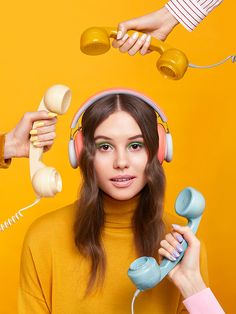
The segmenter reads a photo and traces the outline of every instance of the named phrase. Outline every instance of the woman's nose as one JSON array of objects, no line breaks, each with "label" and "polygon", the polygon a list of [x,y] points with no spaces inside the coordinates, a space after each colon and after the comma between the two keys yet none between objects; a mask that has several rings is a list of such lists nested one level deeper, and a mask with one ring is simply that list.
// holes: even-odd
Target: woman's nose
[{"label": "woman's nose", "polygon": [[117,152],[115,155],[113,163],[113,167],[116,169],[118,168],[122,169],[130,167],[129,166],[129,164],[128,157],[125,152]]}]

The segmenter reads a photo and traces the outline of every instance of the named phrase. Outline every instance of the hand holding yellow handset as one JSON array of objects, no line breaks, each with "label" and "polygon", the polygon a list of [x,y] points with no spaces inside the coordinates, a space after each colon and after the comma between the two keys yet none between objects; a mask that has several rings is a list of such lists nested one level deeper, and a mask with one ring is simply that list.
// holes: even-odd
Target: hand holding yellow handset
[{"label": "hand holding yellow handset", "polygon": [[[156,51],[161,55],[156,64],[157,68],[162,74],[165,77],[176,80],[181,79],[184,75],[188,67],[202,69],[206,69],[218,66],[224,63],[228,60],[231,60],[234,64],[236,61],[236,54],[230,55],[224,59],[216,63],[209,65],[198,65],[189,63],[188,59],[185,54],[181,51],[177,49],[171,47],[164,42],[153,37],[152,36],[150,44],[149,50]],[[115,27],[91,27],[84,31],[81,36],[81,40],[80,47],[82,52],[88,55],[97,55],[102,54],[106,52],[110,49],[110,38],[116,39],[118,31]],[[128,30],[128,35],[132,35],[135,31]],[[144,33],[140,33],[141,36]]]},{"label": "hand holding yellow handset", "polygon": [[[165,76],[176,80],[182,78],[187,69],[188,65],[188,60],[185,54],[181,51],[177,49],[171,47],[162,41],[152,37],[149,49],[153,51],[157,51],[161,55],[157,62],[156,66],[161,73]],[[97,55],[102,54],[106,52],[110,49],[110,38],[116,38],[118,32],[116,28],[108,27],[91,27],[84,31],[81,37],[81,51],[88,55]],[[128,34],[131,35],[135,31],[128,31]]]},{"label": "hand holding yellow handset", "polygon": [[[30,142],[29,160],[30,164],[30,175],[33,187],[37,195],[37,199],[31,204],[26,207],[21,209],[14,215],[0,225],[0,232],[5,230],[18,221],[23,216],[22,212],[38,203],[42,197],[51,197],[55,195],[62,190],[62,180],[60,175],[55,168],[45,166],[41,160],[43,152],[43,147],[36,147]],[[70,104],[71,98],[71,91],[67,86],[63,85],[54,85],[47,90],[39,105],[38,110],[44,110],[56,113],[60,115],[64,114],[68,109]],[[36,122],[32,125],[34,126]]]}]

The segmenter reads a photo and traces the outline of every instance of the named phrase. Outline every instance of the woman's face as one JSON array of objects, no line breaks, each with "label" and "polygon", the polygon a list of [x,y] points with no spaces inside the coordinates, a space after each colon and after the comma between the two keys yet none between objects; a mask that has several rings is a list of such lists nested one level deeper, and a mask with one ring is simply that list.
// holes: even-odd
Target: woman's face
[{"label": "woman's face", "polygon": [[94,161],[94,165],[98,182],[99,188],[111,197],[118,200],[126,200],[130,199],[139,193],[146,184],[145,168],[148,160],[148,154],[144,142],[140,128],[137,123],[131,115],[124,111],[117,111],[111,115],[99,125],[95,131],[94,138],[96,146],[97,147]]}]

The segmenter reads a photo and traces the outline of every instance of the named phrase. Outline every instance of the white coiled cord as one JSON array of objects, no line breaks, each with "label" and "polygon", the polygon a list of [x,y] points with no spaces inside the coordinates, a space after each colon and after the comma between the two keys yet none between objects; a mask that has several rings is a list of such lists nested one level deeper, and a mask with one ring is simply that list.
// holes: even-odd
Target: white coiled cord
[{"label": "white coiled cord", "polygon": [[229,56],[223,60],[217,63],[209,65],[201,66],[190,63],[189,64],[188,66],[192,68],[197,68],[201,69],[201,68],[203,69],[215,67],[220,65],[224,63],[228,60],[231,59],[232,63],[235,63],[236,61],[236,55],[231,55]]},{"label": "white coiled cord", "polygon": [[0,232],[2,232],[17,222],[18,222],[21,217],[23,217],[23,214],[21,212],[28,209],[28,208],[32,207],[38,203],[41,199],[40,197],[38,198],[31,204],[26,207],[25,207],[21,209],[14,215],[4,222],[5,223],[0,224]]}]

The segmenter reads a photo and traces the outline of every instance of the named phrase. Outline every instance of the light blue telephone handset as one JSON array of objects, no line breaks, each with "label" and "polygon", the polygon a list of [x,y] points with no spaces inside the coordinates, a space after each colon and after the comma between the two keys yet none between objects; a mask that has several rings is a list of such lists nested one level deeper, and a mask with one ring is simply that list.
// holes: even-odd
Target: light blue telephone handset
[{"label": "light blue telephone handset", "polygon": [[[183,251],[177,259],[176,261],[171,261],[167,259],[163,259],[163,260],[159,266],[156,261],[153,257],[148,257],[144,256],[137,259],[131,264],[128,271],[128,275],[132,282],[136,285],[137,289],[134,295],[132,303],[132,314],[134,301],[137,295],[142,291],[152,288],[160,282],[176,265],[182,258],[187,248],[187,243],[184,239],[181,244],[183,248]],[[195,189],[191,187],[187,187],[180,192],[176,200],[175,205],[176,213],[181,216],[188,218],[188,225],[195,234],[197,230],[205,207],[205,200],[203,196],[200,192]]]}]

